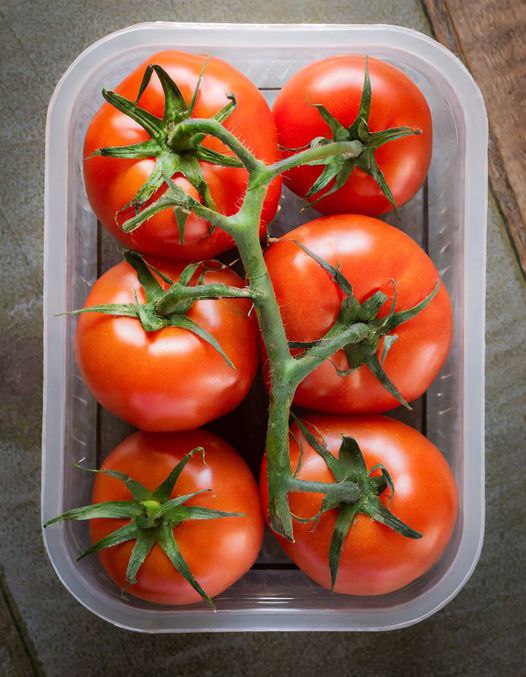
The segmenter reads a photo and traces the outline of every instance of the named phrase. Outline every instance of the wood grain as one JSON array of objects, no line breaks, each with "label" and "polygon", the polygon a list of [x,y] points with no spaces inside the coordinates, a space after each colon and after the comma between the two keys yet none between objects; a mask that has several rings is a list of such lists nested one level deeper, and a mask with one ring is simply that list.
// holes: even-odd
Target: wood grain
[{"label": "wood grain", "polygon": [[526,275],[526,73],[526,5],[523,0],[506,0],[500,3],[493,0],[422,0],[437,39],[459,56],[471,71],[485,98],[490,125],[489,168],[491,185],[497,204],[506,224],[524,275]]}]

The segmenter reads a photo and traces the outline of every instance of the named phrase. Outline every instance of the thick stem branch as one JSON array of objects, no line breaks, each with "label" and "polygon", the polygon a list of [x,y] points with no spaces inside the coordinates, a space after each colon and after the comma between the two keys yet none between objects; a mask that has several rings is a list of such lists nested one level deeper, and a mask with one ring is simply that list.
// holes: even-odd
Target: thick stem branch
[{"label": "thick stem branch", "polygon": [[345,327],[340,327],[337,325],[331,330],[330,335],[326,338],[321,339],[319,343],[308,349],[301,357],[295,358],[293,367],[291,371],[291,381],[297,386],[305,377],[329,358],[347,345],[357,343],[371,336],[371,330],[366,324],[360,323],[356,323]]},{"label": "thick stem branch", "polygon": [[[318,491],[325,494],[337,492],[348,500],[359,498],[358,488],[354,484],[336,489],[330,484],[306,482],[292,477],[289,453],[289,425],[290,407],[297,387],[306,375],[346,344],[358,342],[368,335],[367,327],[362,324],[338,328],[338,334],[322,340],[299,358],[292,357],[274,290],[266,266],[259,238],[259,227],[263,205],[269,185],[276,176],[294,167],[339,155],[349,158],[358,157],[365,147],[358,141],[330,143],[309,149],[268,166],[259,160],[230,132],[217,120],[191,118],[179,124],[181,133],[213,135],[231,149],[249,172],[249,181],[243,202],[238,212],[228,217],[218,213],[181,192],[172,183],[166,194],[124,225],[123,229],[129,232],[160,210],[170,206],[176,206],[185,211],[193,211],[228,233],[234,238],[247,275],[250,292],[246,294],[253,299],[269,364],[270,388],[270,400],[266,447],[269,495],[269,520],[274,531],[292,541],[293,537],[292,517],[288,502],[288,491]],[[180,301],[175,292],[173,298],[162,299],[157,310],[162,313],[168,311]],[[202,298],[196,290],[196,298]]]},{"label": "thick stem branch", "polygon": [[154,307],[157,314],[163,316],[172,314],[178,310],[181,301],[189,301],[193,302],[206,299],[237,298],[255,299],[257,295],[254,291],[247,287],[242,288],[232,287],[220,283],[195,286],[191,287],[176,283],[166,291],[164,295],[155,303]]},{"label": "thick stem branch", "polygon": [[264,169],[266,165],[259,160],[230,132],[217,120],[211,119],[190,118],[179,124],[180,132],[200,133],[209,134],[220,140],[232,150],[243,163],[246,168],[250,171],[258,168]]},{"label": "thick stem branch", "polygon": [[330,483],[310,481],[296,478],[289,479],[289,490],[314,493],[320,493],[324,495],[329,495],[337,496],[341,501],[350,502],[354,502],[358,500],[362,497],[362,493],[358,485],[354,482],[349,481],[337,483]]},{"label": "thick stem branch", "polygon": [[177,207],[187,213],[193,212],[205,219],[211,224],[224,230],[230,232],[230,217],[224,215],[204,205],[187,195],[181,190],[182,196],[171,195],[169,191],[163,196],[150,205],[138,212],[135,217],[130,218],[122,224],[122,230],[127,233],[133,231],[146,221],[159,212],[171,207]]},{"label": "thick stem branch", "polygon": [[335,142],[307,149],[276,162],[268,167],[266,171],[273,176],[275,176],[285,172],[292,168],[307,164],[315,161],[332,157],[336,155],[341,155],[346,159],[351,159],[359,156],[365,147],[360,141],[345,141],[343,142]]}]

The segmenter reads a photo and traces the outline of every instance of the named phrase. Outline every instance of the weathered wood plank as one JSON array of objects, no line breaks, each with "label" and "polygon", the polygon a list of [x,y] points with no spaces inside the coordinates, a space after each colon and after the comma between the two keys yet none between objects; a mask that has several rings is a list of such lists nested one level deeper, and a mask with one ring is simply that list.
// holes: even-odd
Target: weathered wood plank
[{"label": "weathered wood plank", "polygon": [[526,87],[526,6],[522,0],[506,0],[498,4],[491,0],[422,0],[437,39],[459,56],[469,68],[478,83],[485,98],[490,126],[489,169],[491,185],[524,274],[526,275],[526,133],[525,93]]}]

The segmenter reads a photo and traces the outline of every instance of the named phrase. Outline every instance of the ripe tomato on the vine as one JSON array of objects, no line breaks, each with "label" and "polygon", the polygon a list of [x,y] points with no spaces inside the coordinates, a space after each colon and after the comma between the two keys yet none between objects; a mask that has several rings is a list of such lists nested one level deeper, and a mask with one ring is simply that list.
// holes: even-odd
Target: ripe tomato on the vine
[{"label": "ripe tomato on the vine", "polygon": [[[248,466],[232,447],[220,438],[203,429],[177,433],[152,433],[138,432],[125,439],[104,460],[100,470],[125,473],[152,492],[159,487],[185,455],[197,448],[204,448],[204,455],[196,452],[184,467],[170,495],[172,499],[205,490],[184,502],[183,508],[199,506],[208,510],[237,513],[231,517],[190,516],[173,527],[173,535],[179,551],[193,576],[210,598],[217,595],[234,583],[249,569],[257,557],[263,537],[263,521],[256,482]],[[137,597],[161,604],[187,604],[201,601],[201,596],[177,570],[156,541],[138,571],[136,584],[126,587],[126,591]],[[121,588],[125,587],[125,576],[135,540],[129,540],[99,551],[100,560],[109,577]],[[93,491],[93,503],[132,500],[130,489],[116,478],[97,473]],[[125,519],[91,519],[89,530],[93,544],[126,524]]]},{"label": "ripe tomato on the vine", "polygon": [[[341,458],[342,436],[349,436],[357,442],[365,460],[364,481],[368,482],[371,477],[381,479],[381,465],[390,475],[394,492],[385,483],[376,499],[397,518],[421,534],[421,538],[408,538],[367,514],[367,506],[357,512],[344,540],[334,587],[335,592],[357,595],[377,595],[389,593],[404,587],[422,575],[440,558],[452,535],[457,515],[457,493],[454,478],[446,461],[438,449],[420,433],[403,423],[381,416],[362,416],[356,417],[330,416],[312,413],[302,418],[304,425],[333,456]],[[304,572],[320,585],[331,589],[330,550],[339,511],[349,509],[343,504],[316,517],[322,507],[322,494],[296,491],[289,494],[290,509],[294,516],[294,543],[278,536],[285,551]],[[293,470],[298,468],[297,479],[331,484],[335,479],[321,455],[315,450],[297,424],[292,424],[290,439],[290,463]],[[266,459],[261,469],[261,493],[265,515],[268,501]]]},{"label": "ripe tomato on the vine", "polygon": [[[391,191],[394,202],[399,206],[405,203],[418,191],[428,172],[432,150],[432,122],[429,107],[423,94],[414,82],[398,68],[375,58],[367,58],[370,81],[370,112],[360,108],[364,88],[366,57],[348,55],[327,58],[310,64],[291,77],[285,84],[272,107],[278,130],[278,140],[285,154],[290,154],[287,150],[306,146],[315,139],[361,140],[367,148],[354,166],[351,159],[334,158],[325,168],[320,165],[307,165],[289,170],[284,176],[285,184],[295,193],[316,202],[316,208],[324,213],[361,213],[375,216],[390,211],[394,206],[381,188],[382,176]],[[323,171],[328,180],[322,190],[309,191],[320,179]],[[402,136],[397,129],[406,127],[417,132]],[[325,197],[321,196],[336,188],[335,181],[343,182],[340,188]],[[388,135],[380,136],[387,130],[393,130]],[[380,173],[376,173],[375,162]]]},{"label": "ripe tomato on the vine", "polygon": [[[172,319],[173,327],[169,323],[156,331],[146,331],[139,318],[90,312],[83,313],[79,319],[76,334],[76,357],[82,376],[97,401],[118,417],[144,430],[165,431],[193,429],[234,409],[246,396],[257,370],[258,358],[255,317],[249,314],[251,302],[243,298],[198,299],[187,312]],[[145,291],[134,268],[126,261],[111,268],[96,281],[83,308],[109,304],[124,304],[131,309],[146,302]],[[243,281],[236,273],[211,262],[213,268],[198,266],[193,278],[204,274],[205,284],[219,283],[233,287],[243,287]],[[185,264],[165,261],[155,261],[156,268],[175,282],[180,278]],[[156,279],[164,290],[170,285],[156,274]],[[198,332],[206,332],[209,340],[204,339]]]},{"label": "ripe tomato on the vine", "polygon": [[[208,222],[194,214],[189,215],[185,224],[183,242],[174,209],[168,208],[158,213],[131,233],[124,233],[120,226],[135,214],[134,197],[159,165],[147,147],[138,157],[92,156],[94,152],[104,148],[112,149],[148,142],[151,135],[135,121],[106,101],[95,115],[87,131],[84,147],[84,177],[89,201],[97,217],[108,230],[127,247],[143,253],[181,260],[199,260],[209,258],[234,246],[232,238],[219,228],[212,229]],[[212,118],[235,98],[235,107],[223,121],[224,126],[249,147],[257,158],[270,164],[279,158],[275,123],[267,103],[254,84],[234,67],[217,58],[170,50],[155,54],[137,68],[116,87],[115,93],[133,103],[139,93],[145,69],[150,65],[160,66],[176,85],[182,98],[175,117]],[[180,168],[169,172],[179,186],[193,197],[203,202],[198,190],[200,178],[204,180],[216,210],[229,216],[238,210],[246,189],[249,173],[242,167],[223,166],[207,159],[206,150],[235,158],[234,154],[222,143],[209,135],[199,145],[201,155],[197,154],[190,138],[170,140],[173,151],[166,147],[166,136],[174,133],[175,123],[166,125],[160,141],[165,153],[172,154],[165,167],[172,161]],[[158,76],[154,74],[137,101],[140,107],[157,118],[152,124],[157,128],[162,121],[165,108],[165,94]],[[261,235],[276,212],[281,191],[281,181],[278,177],[271,185],[264,204],[260,225]],[[166,185],[159,169],[159,188],[139,207],[149,205],[166,191]],[[201,78],[193,110],[189,110],[201,73]],[[179,169],[189,168],[185,178]]]},{"label": "ripe tomato on the vine", "polygon": [[[360,215],[335,215],[316,219],[289,232],[266,250],[265,259],[275,291],[288,338],[292,342],[306,342],[320,340],[337,320],[342,306],[343,292],[322,266],[297,245],[302,245],[340,271],[351,284],[356,298],[361,303],[380,290],[388,298],[379,311],[379,317],[387,317],[396,292],[395,312],[405,311],[420,303],[433,291],[440,279],[438,272],[430,258],[418,244],[402,231],[377,219]],[[398,338],[389,344],[389,351],[384,358],[385,337],[379,341],[376,353],[385,373],[407,402],[415,400],[428,388],[442,367],[449,351],[452,337],[452,314],[450,298],[442,282],[435,296],[416,316],[401,324],[392,333]],[[331,413],[382,413],[397,406],[400,402],[381,382],[366,363],[353,369],[343,349],[309,374],[299,386],[294,400],[297,405]],[[364,346],[348,347],[352,355]]]}]

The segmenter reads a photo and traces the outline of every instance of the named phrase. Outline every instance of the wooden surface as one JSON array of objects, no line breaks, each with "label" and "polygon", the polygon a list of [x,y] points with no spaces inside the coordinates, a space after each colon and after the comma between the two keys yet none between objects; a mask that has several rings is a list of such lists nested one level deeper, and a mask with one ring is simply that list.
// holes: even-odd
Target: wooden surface
[{"label": "wooden surface", "polygon": [[464,61],[476,80],[485,98],[490,127],[489,167],[491,185],[500,211],[505,221],[523,272],[526,276],[526,1],[518,0],[423,0],[436,38],[454,52]]}]

